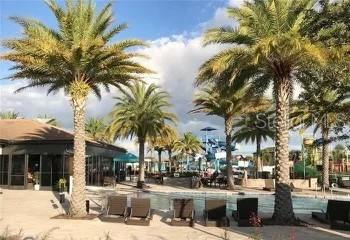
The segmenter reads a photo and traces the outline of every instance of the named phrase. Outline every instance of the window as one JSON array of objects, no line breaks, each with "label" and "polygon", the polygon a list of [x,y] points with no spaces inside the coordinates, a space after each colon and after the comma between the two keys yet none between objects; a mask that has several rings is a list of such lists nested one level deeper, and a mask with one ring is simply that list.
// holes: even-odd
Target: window
[{"label": "window", "polygon": [[11,185],[19,186],[23,185],[24,187],[24,178],[25,160],[25,155],[12,155],[12,159],[11,178]]}]

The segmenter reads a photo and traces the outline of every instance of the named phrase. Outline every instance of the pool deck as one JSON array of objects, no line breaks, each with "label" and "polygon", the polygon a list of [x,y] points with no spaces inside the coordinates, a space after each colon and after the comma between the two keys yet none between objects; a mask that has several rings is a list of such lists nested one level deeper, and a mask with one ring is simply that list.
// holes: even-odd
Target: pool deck
[{"label": "pool deck", "polygon": [[[169,225],[169,216],[168,212],[156,211],[150,226],[145,227],[141,226],[131,226],[123,224],[102,222],[98,219],[90,220],[75,220],[53,219],[51,218],[64,212],[65,205],[61,206],[54,192],[46,191],[13,190],[3,190],[3,194],[0,194],[0,237],[7,227],[10,232],[14,234],[21,230],[23,237],[43,235],[49,233],[49,239],[105,239],[107,234],[112,239],[129,239],[133,240],[144,239],[158,239],[162,240],[181,239],[201,240],[208,239],[223,239],[226,233],[228,239],[252,239],[253,236],[262,235],[264,239],[289,239],[291,235],[295,235],[295,239],[305,239],[330,240],[350,238],[350,235],[346,232],[338,232],[332,231],[326,226],[313,221],[310,216],[298,216],[310,223],[315,224],[311,227],[292,227],[270,226],[259,228],[238,228],[236,224],[231,218],[231,227],[227,228],[226,230],[214,227],[204,227],[199,218],[194,228],[186,227],[174,227]],[[101,201],[107,193],[133,194],[137,194],[138,190],[131,186],[125,185],[118,185],[116,189],[108,188],[88,188],[87,193],[88,197],[91,201],[91,207],[92,211],[97,213],[100,209]],[[180,189],[171,187],[155,185],[150,184],[149,190],[158,192],[187,191],[193,192],[193,189]],[[226,190],[210,189],[194,190],[200,192],[206,191],[215,192],[226,192]]]}]

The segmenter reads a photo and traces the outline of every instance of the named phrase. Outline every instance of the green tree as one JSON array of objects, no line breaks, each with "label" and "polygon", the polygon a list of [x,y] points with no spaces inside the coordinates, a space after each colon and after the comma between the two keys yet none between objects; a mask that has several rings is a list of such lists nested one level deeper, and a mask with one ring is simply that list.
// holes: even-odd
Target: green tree
[{"label": "green tree", "polygon": [[107,126],[104,120],[100,118],[96,118],[92,117],[88,119],[85,125],[85,131],[89,137],[96,141],[100,141],[104,142],[111,143],[114,141],[110,139],[106,131]]},{"label": "green tree", "polygon": [[145,143],[150,139],[159,136],[164,129],[164,126],[170,122],[176,122],[176,116],[168,111],[170,107],[169,100],[169,96],[165,91],[161,91],[156,85],[152,84],[148,86],[144,83],[135,83],[127,89],[121,89],[123,96],[119,97],[116,97],[117,102],[111,113],[110,112],[111,121],[108,127],[108,132],[111,133],[114,138],[130,138],[137,137],[139,148],[139,168],[140,170],[138,182],[138,187],[142,189],[144,181],[144,173],[145,167],[144,163]]},{"label": "green tree", "polygon": [[350,107],[350,92],[344,92],[343,88],[339,86],[334,86],[335,82],[343,79],[347,79],[349,72],[332,64],[331,65],[323,68],[312,66],[300,73],[297,77],[301,80],[303,90],[299,96],[299,100],[295,104],[294,108],[290,116],[292,120],[292,126],[300,126],[304,128],[314,127],[314,134],[320,129],[322,137],[322,160],[323,170],[322,177],[323,181],[322,185],[325,189],[329,189],[329,160],[330,154],[329,145],[331,141],[330,136],[331,133],[335,128],[340,127],[349,122],[349,118],[346,112]]},{"label": "green tree", "polygon": [[275,165],[275,147],[268,147],[261,150],[261,159],[263,164],[271,166],[271,165]]},{"label": "green tree", "polygon": [[158,172],[161,173],[162,157],[162,152],[165,151],[164,143],[161,134],[158,135],[149,139],[149,145],[150,149],[152,149],[157,152],[158,158]]},{"label": "green tree", "polygon": [[62,88],[69,97],[73,109],[74,123],[74,152],[73,171],[74,185],[71,197],[70,214],[76,217],[86,216],[85,197],[85,121],[86,103],[89,93],[94,93],[99,99],[101,95],[101,87],[108,91],[111,86],[119,87],[127,84],[132,80],[140,80],[139,74],[150,72],[132,59],[138,54],[125,50],[130,47],[144,45],[140,40],[124,40],[113,44],[112,41],[118,33],[125,29],[127,25],[113,25],[112,3],[106,5],[98,13],[92,1],[76,0],[65,0],[65,7],[61,6],[54,0],[44,1],[54,15],[58,28],[53,28],[38,20],[18,17],[11,18],[22,27],[22,36],[6,40],[2,43],[9,51],[1,56],[2,60],[12,61],[14,73],[9,78],[13,80],[27,80],[29,84],[17,90],[18,92],[26,88],[37,87],[46,87],[48,94],[57,92]]},{"label": "green tree", "polygon": [[188,133],[184,133],[183,137],[175,143],[175,149],[180,155],[181,156],[185,156],[187,160],[187,170],[189,170],[189,163],[190,157],[194,157],[195,155],[196,154],[201,152],[202,150],[202,144],[200,140],[192,133],[190,132],[186,132]]},{"label": "green tree", "polygon": [[232,167],[232,137],[234,121],[234,118],[242,114],[246,109],[248,105],[247,102],[248,102],[247,93],[248,88],[242,84],[233,84],[231,87],[221,88],[215,86],[211,87],[207,87],[198,92],[195,96],[194,101],[195,105],[195,109],[190,112],[195,113],[203,112],[209,115],[213,115],[218,116],[224,119],[225,132],[226,140],[226,168],[228,180],[228,189],[234,189],[234,183]]},{"label": "green tree", "polygon": [[156,151],[158,155],[158,171],[161,172],[162,157],[162,153],[163,151],[167,151],[168,152],[169,168],[170,173],[173,164],[172,163],[172,152],[174,149],[175,142],[178,140],[178,134],[176,129],[172,126],[167,124],[168,125],[165,125],[162,131],[155,137],[150,138],[149,143],[150,147]]},{"label": "green tree", "polygon": [[232,47],[222,51],[203,64],[199,73],[199,80],[204,81],[237,80],[237,78],[248,79],[252,80],[252,85],[258,93],[264,93],[272,81],[276,108],[276,135],[275,139],[276,151],[276,192],[273,218],[276,224],[294,224],[295,220],[291,195],[288,156],[288,141],[289,127],[288,122],[289,104],[293,87],[293,82],[298,80],[292,76],[307,62],[324,62],[324,54],[320,47],[301,34],[301,30],[306,12],[314,7],[316,0],[254,0],[244,2],[241,6],[228,9],[228,15],[238,22],[238,27],[221,27],[208,30],[204,37],[205,44],[232,44]]},{"label": "green tree", "polygon": [[261,160],[261,144],[263,141],[267,141],[267,139],[274,139],[275,133],[273,123],[274,119],[271,112],[265,111],[257,111],[259,112],[254,112],[243,115],[241,120],[233,126],[238,129],[234,134],[233,138],[237,143],[245,142],[246,144],[250,142],[256,143],[256,160],[257,172],[261,172],[263,168],[263,163]]},{"label": "green tree", "polygon": [[333,157],[333,161],[343,161],[343,159],[345,159],[347,155],[347,150],[345,146],[341,144],[337,144],[334,148],[332,152]]},{"label": "green tree", "polygon": [[36,117],[39,119],[41,119],[45,120],[45,123],[50,125],[58,127],[59,125],[59,123],[56,118],[53,117],[47,114],[40,114]]},{"label": "green tree", "polygon": [[[328,46],[333,47],[344,47],[350,44],[350,27],[349,23],[350,1],[348,0],[339,1],[321,0],[318,8],[314,8],[309,10],[304,21],[302,32],[309,37],[310,37],[315,41],[320,42]],[[349,53],[349,47],[346,52]]]},{"label": "green tree", "polygon": [[12,111],[3,111],[5,112],[0,112],[0,119],[15,119],[19,118],[20,114],[16,112]]},{"label": "green tree", "polygon": [[170,130],[164,140],[164,146],[168,154],[169,163],[170,163],[169,169],[170,173],[172,171],[172,167],[174,166],[176,170],[176,165],[172,156],[172,154],[175,150],[175,145],[179,138],[179,134],[177,130],[174,128],[170,128]]},{"label": "green tree", "polygon": [[[340,119],[340,113],[337,107],[341,107],[339,101],[343,101],[343,93],[350,92],[349,83],[350,41],[350,29],[349,22],[350,0],[338,1],[320,0],[319,7],[309,10],[303,24],[302,33],[313,41],[321,44],[331,50],[331,64],[323,68],[311,66],[311,74],[308,68],[302,77],[308,79],[315,80],[318,86],[314,86],[313,90],[320,91],[319,94],[315,93],[308,93],[309,96],[302,96],[312,98],[313,112],[311,113],[315,119],[316,124],[315,131],[320,128],[322,133],[322,140],[323,188],[329,188],[329,136],[330,132],[334,126],[340,124],[344,119]],[[332,108],[332,104],[337,104],[336,108]],[[304,117],[309,117],[305,113]]]}]

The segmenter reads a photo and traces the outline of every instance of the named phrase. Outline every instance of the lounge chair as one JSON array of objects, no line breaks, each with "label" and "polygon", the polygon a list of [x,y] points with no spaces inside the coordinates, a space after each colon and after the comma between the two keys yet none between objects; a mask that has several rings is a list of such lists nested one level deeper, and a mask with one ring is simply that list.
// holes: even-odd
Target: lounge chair
[{"label": "lounge chair", "polygon": [[228,217],[226,215],[226,200],[216,199],[212,199],[210,200],[206,200],[205,202],[204,217],[205,225],[207,226],[224,227],[228,227],[230,224]]},{"label": "lounge chair", "polygon": [[124,222],[127,215],[127,196],[110,196],[109,195],[107,204],[106,213],[100,217],[102,221],[115,222]]},{"label": "lounge chair", "polygon": [[241,198],[237,199],[237,210],[232,212],[232,217],[233,215],[234,220],[238,222],[238,226],[242,227],[247,226],[252,226],[255,224],[252,222],[252,218],[254,217],[258,218],[258,198]]},{"label": "lounge chair", "polygon": [[332,200],[328,200],[327,208],[326,213],[322,212],[312,212],[312,218],[313,218],[323,223],[330,224],[330,227],[334,229],[342,229],[349,230],[350,228],[350,221],[349,217],[350,209],[350,201]]},{"label": "lounge chair", "polygon": [[129,225],[137,225],[148,226],[150,223],[151,215],[150,200],[149,198],[131,198],[131,202],[130,213],[128,217],[127,218],[126,223]]},{"label": "lounge chair", "polygon": [[189,226],[193,227],[194,223],[194,206],[193,199],[174,199],[173,202],[173,215],[171,221],[171,225],[176,226]]}]

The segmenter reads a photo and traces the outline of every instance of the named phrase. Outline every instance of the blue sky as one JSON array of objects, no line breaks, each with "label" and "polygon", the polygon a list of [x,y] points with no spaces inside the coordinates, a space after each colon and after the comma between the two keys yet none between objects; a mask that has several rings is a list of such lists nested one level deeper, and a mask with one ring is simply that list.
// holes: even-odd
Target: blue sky
[{"label": "blue sky", "polygon": [[[130,38],[139,38],[145,40],[154,40],[163,37],[182,34],[189,34],[193,35],[200,34],[202,24],[212,18],[216,9],[226,6],[227,2],[224,0],[164,0],[123,0],[119,1],[114,1],[113,7],[116,23],[127,23],[130,27],[118,36],[119,39]],[[44,2],[43,0],[0,0],[0,7],[1,24],[0,28],[1,38],[8,38],[20,36],[20,27],[8,18],[11,16],[15,16],[32,17],[40,20],[52,27],[56,27],[55,19]],[[8,75],[7,71],[9,64],[1,62],[0,77],[2,78]],[[101,0],[94,1],[98,9],[104,6],[107,1]],[[64,4],[62,0],[59,3]]]},{"label": "blue sky", "polygon": [[[212,18],[214,13],[217,8],[225,6],[227,3],[223,0],[212,0],[210,1],[200,0],[122,0],[114,2],[114,7],[113,7],[117,22],[124,22],[128,23],[130,28],[121,35],[121,37],[136,37],[146,39],[155,39],[166,36],[181,34],[184,32],[194,32],[200,30],[200,24]],[[42,0],[0,0],[1,18],[2,37],[16,36],[19,32],[19,27],[7,19],[10,16],[30,16],[41,20],[51,26],[55,26],[54,18]],[[98,0],[96,4],[98,8],[105,5],[106,1]]]}]

